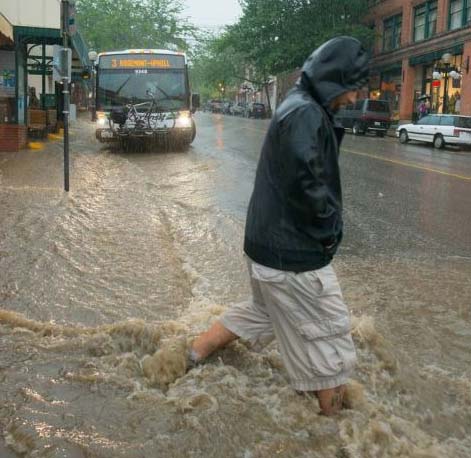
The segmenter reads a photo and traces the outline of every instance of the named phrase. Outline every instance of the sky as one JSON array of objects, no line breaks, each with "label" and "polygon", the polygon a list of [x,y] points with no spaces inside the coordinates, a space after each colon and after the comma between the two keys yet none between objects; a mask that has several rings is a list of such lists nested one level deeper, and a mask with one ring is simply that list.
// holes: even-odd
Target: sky
[{"label": "sky", "polygon": [[241,13],[241,9],[238,0],[184,0],[183,3],[187,5],[183,13],[183,16],[188,17],[190,21],[197,26],[205,28],[216,29],[221,26],[236,22]]}]

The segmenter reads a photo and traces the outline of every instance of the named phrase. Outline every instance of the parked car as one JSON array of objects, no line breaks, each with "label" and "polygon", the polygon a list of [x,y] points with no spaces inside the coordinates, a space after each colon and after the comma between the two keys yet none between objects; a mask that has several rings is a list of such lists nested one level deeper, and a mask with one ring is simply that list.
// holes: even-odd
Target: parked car
[{"label": "parked car", "polygon": [[231,108],[233,104],[232,102],[223,102],[222,107],[222,113],[225,114],[231,114]]},{"label": "parked car", "polygon": [[242,103],[237,103],[239,104],[233,104],[231,108],[231,114],[235,116],[245,116],[245,115],[247,108],[246,104]]},{"label": "parked car", "polygon": [[471,145],[471,116],[452,115],[444,114],[431,114],[423,117],[414,123],[400,125],[395,132],[400,142],[404,144],[411,140],[416,140],[424,142],[432,143],[434,147],[439,149],[444,148],[446,144],[462,146],[467,146]]},{"label": "parked car", "polygon": [[212,110],[211,102],[207,102],[202,105],[202,111],[205,112],[211,112]]},{"label": "parked car", "polygon": [[266,106],[262,103],[250,103],[248,107],[247,114],[248,117],[259,118],[265,118],[267,114]]},{"label": "parked car", "polygon": [[337,117],[338,121],[346,128],[351,128],[354,135],[365,134],[370,131],[381,137],[385,135],[391,124],[391,112],[388,100],[361,99],[354,104],[349,104],[344,107],[338,112]]},{"label": "parked car", "polygon": [[210,101],[210,110],[214,113],[221,113],[223,110],[223,101],[218,99],[214,99]]}]

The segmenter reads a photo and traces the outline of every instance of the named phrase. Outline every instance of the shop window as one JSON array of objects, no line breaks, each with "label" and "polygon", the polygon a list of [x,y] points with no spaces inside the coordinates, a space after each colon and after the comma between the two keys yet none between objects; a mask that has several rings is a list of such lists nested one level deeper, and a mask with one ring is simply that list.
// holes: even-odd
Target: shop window
[{"label": "shop window", "polygon": [[[402,75],[402,67],[397,68],[387,72],[383,72],[381,76],[381,81],[380,88],[381,90],[380,99],[388,101],[393,114],[393,118],[397,119],[399,113],[400,95],[401,91]],[[397,65],[401,65],[400,63]]]},{"label": "shop window", "polygon": [[457,29],[463,27],[467,25],[471,22],[471,0],[451,0],[449,10],[449,29],[452,30]]},{"label": "shop window", "polygon": [[15,92],[16,84],[15,53],[7,51],[0,51],[0,123],[8,123],[15,122],[16,106]]},{"label": "shop window", "polygon": [[383,51],[387,51],[400,48],[401,38],[402,16],[401,14],[389,18],[384,20],[383,45]]},{"label": "shop window", "polygon": [[414,9],[414,41],[418,41],[426,39],[431,37],[436,34],[437,16],[437,0],[432,0],[434,1],[429,1],[418,6]]}]

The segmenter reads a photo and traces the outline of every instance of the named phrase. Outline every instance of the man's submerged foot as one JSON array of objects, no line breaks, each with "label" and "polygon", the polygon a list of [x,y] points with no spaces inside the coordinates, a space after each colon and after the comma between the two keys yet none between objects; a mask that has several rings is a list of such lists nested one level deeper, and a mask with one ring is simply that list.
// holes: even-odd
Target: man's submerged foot
[{"label": "man's submerged foot", "polygon": [[332,416],[337,414],[342,410],[351,408],[348,398],[347,389],[348,391],[348,385],[343,385],[330,389],[315,391],[309,391],[305,392],[296,390],[296,394],[303,396],[312,396],[318,399],[320,410],[319,415],[328,416]]},{"label": "man's submerged foot", "polygon": [[197,353],[190,346],[187,351],[187,372],[199,365],[201,363],[201,359]]},{"label": "man's submerged foot", "polygon": [[146,356],[142,362],[142,367],[144,374],[149,380],[151,386],[157,386],[165,390],[169,385],[195,367],[200,361],[196,352],[189,348],[185,339],[179,339],[167,342],[152,356]]}]

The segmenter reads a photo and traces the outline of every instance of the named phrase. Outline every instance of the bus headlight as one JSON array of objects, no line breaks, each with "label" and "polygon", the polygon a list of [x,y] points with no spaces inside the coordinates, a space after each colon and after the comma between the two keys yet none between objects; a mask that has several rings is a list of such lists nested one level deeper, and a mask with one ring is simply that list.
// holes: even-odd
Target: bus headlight
[{"label": "bus headlight", "polygon": [[191,116],[189,111],[184,111],[179,113],[178,118],[177,116],[175,127],[180,128],[191,128],[192,126],[192,121]]},{"label": "bus headlight", "polygon": [[107,122],[107,118],[106,113],[102,112],[97,112],[96,115],[96,121],[97,127],[99,127],[101,128],[106,126]]}]

